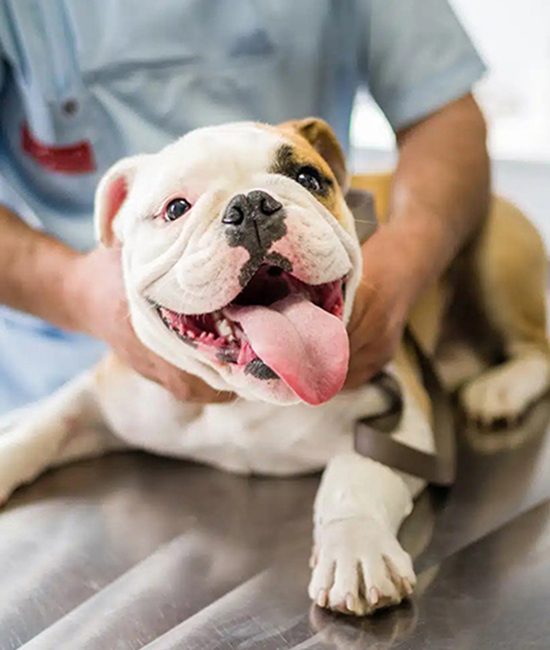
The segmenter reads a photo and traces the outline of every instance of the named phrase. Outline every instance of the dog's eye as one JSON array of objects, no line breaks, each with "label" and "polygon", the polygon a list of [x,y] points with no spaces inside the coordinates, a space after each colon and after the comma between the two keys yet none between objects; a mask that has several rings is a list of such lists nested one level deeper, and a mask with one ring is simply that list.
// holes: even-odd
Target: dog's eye
[{"label": "dog's eye", "polygon": [[296,179],[296,181],[309,191],[316,193],[322,191],[322,183],[320,174],[314,167],[306,166],[299,169]]},{"label": "dog's eye", "polygon": [[183,198],[176,198],[170,202],[166,208],[164,215],[164,219],[170,222],[174,221],[185,214],[191,208],[191,204],[187,200]]}]

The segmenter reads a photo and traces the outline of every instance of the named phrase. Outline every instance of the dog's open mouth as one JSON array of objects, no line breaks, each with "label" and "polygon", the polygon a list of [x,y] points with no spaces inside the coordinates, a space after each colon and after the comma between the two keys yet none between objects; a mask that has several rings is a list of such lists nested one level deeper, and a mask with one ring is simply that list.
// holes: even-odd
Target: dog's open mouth
[{"label": "dog's open mouth", "polygon": [[220,310],[200,315],[183,315],[161,306],[156,308],[164,324],[182,340],[208,354],[214,354],[219,362],[231,364],[260,379],[282,379],[302,399],[311,404],[318,404],[328,400],[341,388],[347,371],[348,355],[348,338],[342,321],[344,280],[339,280],[319,285],[308,285],[277,266],[264,263],[250,281],[234,300]]}]

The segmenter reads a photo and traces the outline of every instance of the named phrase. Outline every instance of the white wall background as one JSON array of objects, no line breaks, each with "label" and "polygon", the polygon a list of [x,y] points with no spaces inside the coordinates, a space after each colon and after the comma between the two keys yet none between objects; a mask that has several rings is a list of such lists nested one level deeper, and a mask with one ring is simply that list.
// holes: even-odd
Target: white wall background
[{"label": "white wall background", "polygon": [[[475,89],[476,96],[483,109],[489,124],[489,146],[493,162],[493,184],[496,191],[517,203],[533,221],[541,232],[550,252],[550,0],[449,0],[488,66],[490,71]],[[380,110],[366,94],[358,98],[352,122],[352,141],[355,147],[351,161],[352,170],[360,170],[392,167],[395,159],[393,134]]]},{"label": "white wall background", "polygon": [[[451,3],[489,67],[489,74],[477,85],[476,94],[490,123],[490,148],[494,159],[550,162],[550,0],[450,0]],[[352,128],[352,140],[357,147],[387,151],[393,148],[393,136],[381,112],[367,95],[358,98]]]}]

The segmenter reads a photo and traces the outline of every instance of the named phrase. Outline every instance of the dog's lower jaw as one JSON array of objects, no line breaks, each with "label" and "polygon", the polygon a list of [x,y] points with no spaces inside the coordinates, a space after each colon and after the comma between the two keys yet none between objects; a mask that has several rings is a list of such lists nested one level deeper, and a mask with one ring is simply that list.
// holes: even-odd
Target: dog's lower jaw
[{"label": "dog's lower jaw", "polygon": [[412,510],[412,497],[410,489],[399,475],[385,466],[351,452],[336,456],[327,467],[316,499],[314,519],[314,548],[312,556],[312,575],[309,587],[309,595],[318,605],[349,614],[366,615],[382,607],[397,604],[412,593],[416,580],[410,556],[402,548],[397,539],[397,533],[402,523]]},{"label": "dog's lower jaw", "polygon": [[127,289],[132,327],[141,343],[169,363],[188,373],[198,377],[210,385],[214,390],[225,391],[234,391],[234,387],[215,369],[200,359],[198,355],[191,350],[186,349],[185,344],[181,343],[181,348],[173,345],[172,335],[163,323],[148,299],[144,297],[134,288],[128,285]]},{"label": "dog's lower jaw", "polygon": [[233,392],[241,398],[253,401],[261,401],[282,406],[289,406],[300,402],[299,398],[281,379],[271,379],[251,381],[247,374],[241,371],[232,373],[232,365],[210,360],[192,347],[180,341],[174,345],[174,335],[161,320],[157,312],[146,299],[138,296],[130,302],[133,327],[138,337],[143,344],[169,363],[188,373],[196,376],[208,384],[215,390]]},{"label": "dog's lower jaw", "polygon": [[[138,291],[136,287],[128,288],[133,325],[141,342],[168,361],[186,372],[195,374],[216,389],[235,392],[242,398],[285,406],[306,402],[314,406],[328,401],[339,391],[345,379],[349,346],[343,317],[345,277],[318,285],[308,285],[288,274],[276,276],[268,286],[286,290],[284,296],[261,292],[272,267],[264,265],[235,300],[223,307],[207,314],[187,315],[159,304],[152,298]],[[311,320],[317,325],[320,316],[324,336],[311,342]],[[331,353],[319,359],[320,341],[325,341],[324,347]],[[288,347],[282,341],[296,348],[296,354],[288,355]],[[275,331],[274,338],[267,340],[271,329]],[[304,356],[305,363],[298,362]],[[331,362],[321,363],[325,358]]]},{"label": "dog's lower jaw", "polygon": [[299,397],[279,379],[271,379],[251,382],[247,375],[242,372],[231,374],[231,365],[220,362],[216,367],[198,352],[181,342],[174,347],[173,333],[169,331],[147,299],[136,296],[129,301],[134,330],[142,343],[156,354],[185,372],[197,376],[216,390],[236,393],[241,398],[253,401],[261,401],[282,406],[289,406],[300,402]]}]

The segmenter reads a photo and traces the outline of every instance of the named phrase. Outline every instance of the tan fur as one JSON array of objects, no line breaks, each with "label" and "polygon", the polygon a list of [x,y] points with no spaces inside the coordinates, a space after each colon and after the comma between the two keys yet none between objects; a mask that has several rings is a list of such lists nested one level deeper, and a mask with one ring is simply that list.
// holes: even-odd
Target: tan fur
[{"label": "tan fur", "polygon": [[290,121],[275,127],[283,132],[293,147],[297,160],[305,164],[312,164],[318,167],[324,175],[333,180],[334,184],[325,197],[321,196],[317,198],[335,217],[348,231],[352,226],[346,217],[345,206],[341,193],[336,191],[338,186],[344,194],[348,185],[348,179],[344,154],[331,128],[322,120],[311,118],[300,120]]},{"label": "tan fur", "polygon": [[391,195],[393,184],[393,175],[388,172],[365,174],[351,176],[351,187],[369,192],[373,195],[378,219],[382,223],[386,222],[389,214]]},{"label": "tan fur", "polygon": [[478,274],[480,296],[486,307],[486,314],[504,338],[507,353],[513,356],[518,346],[531,345],[548,354],[549,346],[546,331],[545,285],[546,287],[548,267],[542,240],[533,225],[516,206],[498,197],[494,197],[490,216],[476,246],[473,257],[473,264]]},{"label": "tan fur", "polygon": [[406,386],[406,388],[411,394],[430,424],[432,421],[431,406],[429,397],[424,387],[420,376],[419,369],[412,351],[402,341],[394,357],[394,362],[399,372],[399,378]]},{"label": "tan fur", "polygon": [[114,380],[116,381],[118,377],[123,377],[134,372],[130,367],[123,362],[113,353],[110,352],[104,356],[94,368],[94,379],[99,390],[109,390]]}]

